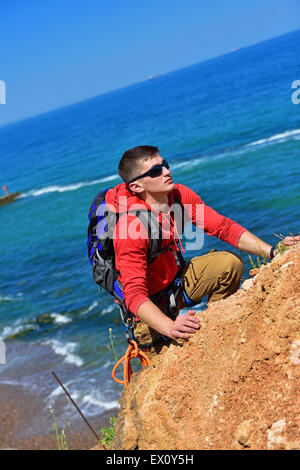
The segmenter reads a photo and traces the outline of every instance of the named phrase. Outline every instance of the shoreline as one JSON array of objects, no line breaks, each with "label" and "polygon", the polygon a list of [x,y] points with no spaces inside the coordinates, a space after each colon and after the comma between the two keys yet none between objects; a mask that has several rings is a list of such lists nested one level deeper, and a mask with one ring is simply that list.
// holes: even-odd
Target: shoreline
[{"label": "shoreline", "polygon": [[[55,433],[52,429],[53,421],[52,417],[49,412],[46,416],[44,410],[45,405],[42,399],[34,395],[29,394],[22,386],[4,384],[0,384],[0,450],[58,450]],[[74,408],[74,418],[68,420],[69,424],[65,431],[67,444],[70,450],[89,450],[97,444],[96,438]],[[108,426],[110,423],[110,416],[115,415],[118,411],[116,408],[100,415],[87,418],[89,422],[101,439],[101,434],[100,430],[102,426]],[[58,425],[59,433],[66,423],[60,423],[59,416],[56,416]],[[73,408],[73,406],[70,402],[69,406]]]}]

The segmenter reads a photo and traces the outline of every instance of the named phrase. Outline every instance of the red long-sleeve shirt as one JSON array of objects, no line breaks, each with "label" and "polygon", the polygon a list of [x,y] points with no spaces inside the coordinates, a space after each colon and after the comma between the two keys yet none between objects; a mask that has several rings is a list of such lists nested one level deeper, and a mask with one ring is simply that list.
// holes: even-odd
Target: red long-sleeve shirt
[{"label": "red long-sleeve shirt", "polygon": [[[148,232],[135,215],[127,212],[131,210],[146,209],[151,210],[151,207],[128,189],[125,182],[108,191],[106,201],[110,209],[119,214],[119,219],[114,234],[115,264],[120,275],[126,307],[136,315],[139,307],[153,295],[169,285],[176,275],[177,271],[176,259],[171,249],[163,253],[151,264],[147,265],[147,252],[149,244]],[[204,230],[208,235],[215,236],[237,248],[241,234],[247,230],[234,221],[220,214],[205,204],[197,194],[186,186],[176,183],[174,189],[170,192],[168,205],[172,206],[175,197],[183,206],[190,221],[196,226]],[[171,241],[177,238],[178,228],[169,212],[154,211],[155,215],[161,223],[163,236],[162,249],[168,246]]]}]

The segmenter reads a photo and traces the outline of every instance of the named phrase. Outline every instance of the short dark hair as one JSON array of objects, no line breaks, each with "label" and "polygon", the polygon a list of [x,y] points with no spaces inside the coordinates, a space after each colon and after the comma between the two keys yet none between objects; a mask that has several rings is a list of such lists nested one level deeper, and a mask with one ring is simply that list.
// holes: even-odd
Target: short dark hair
[{"label": "short dark hair", "polygon": [[159,149],[154,146],[143,145],[141,146],[135,147],[125,151],[119,163],[118,172],[120,176],[126,184],[132,179],[137,176],[138,176],[137,171],[137,162],[141,161],[140,162],[148,160],[150,158],[152,158],[159,153]]}]

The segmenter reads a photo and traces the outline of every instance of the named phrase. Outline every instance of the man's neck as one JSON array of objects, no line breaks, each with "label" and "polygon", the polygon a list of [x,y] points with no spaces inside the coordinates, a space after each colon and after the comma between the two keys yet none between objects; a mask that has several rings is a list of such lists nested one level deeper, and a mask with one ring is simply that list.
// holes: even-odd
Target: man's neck
[{"label": "man's neck", "polygon": [[149,206],[156,205],[168,204],[169,199],[167,193],[157,194],[147,193],[145,196],[144,194],[142,198]]}]

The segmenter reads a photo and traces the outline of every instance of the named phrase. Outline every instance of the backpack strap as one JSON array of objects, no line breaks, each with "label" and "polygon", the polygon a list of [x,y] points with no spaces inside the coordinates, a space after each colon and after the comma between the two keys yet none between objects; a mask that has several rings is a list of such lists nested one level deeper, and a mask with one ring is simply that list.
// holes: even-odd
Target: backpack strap
[{"label": "backpack strap", "polygon": [[147,264],[149,265],[162,253],[161,249],[162,243],[162,232],[161,227],[155,216],[152,211],[144,210],[136,210],[136,216],[140,219],[148,233],[149,243],[147,254]]}]

